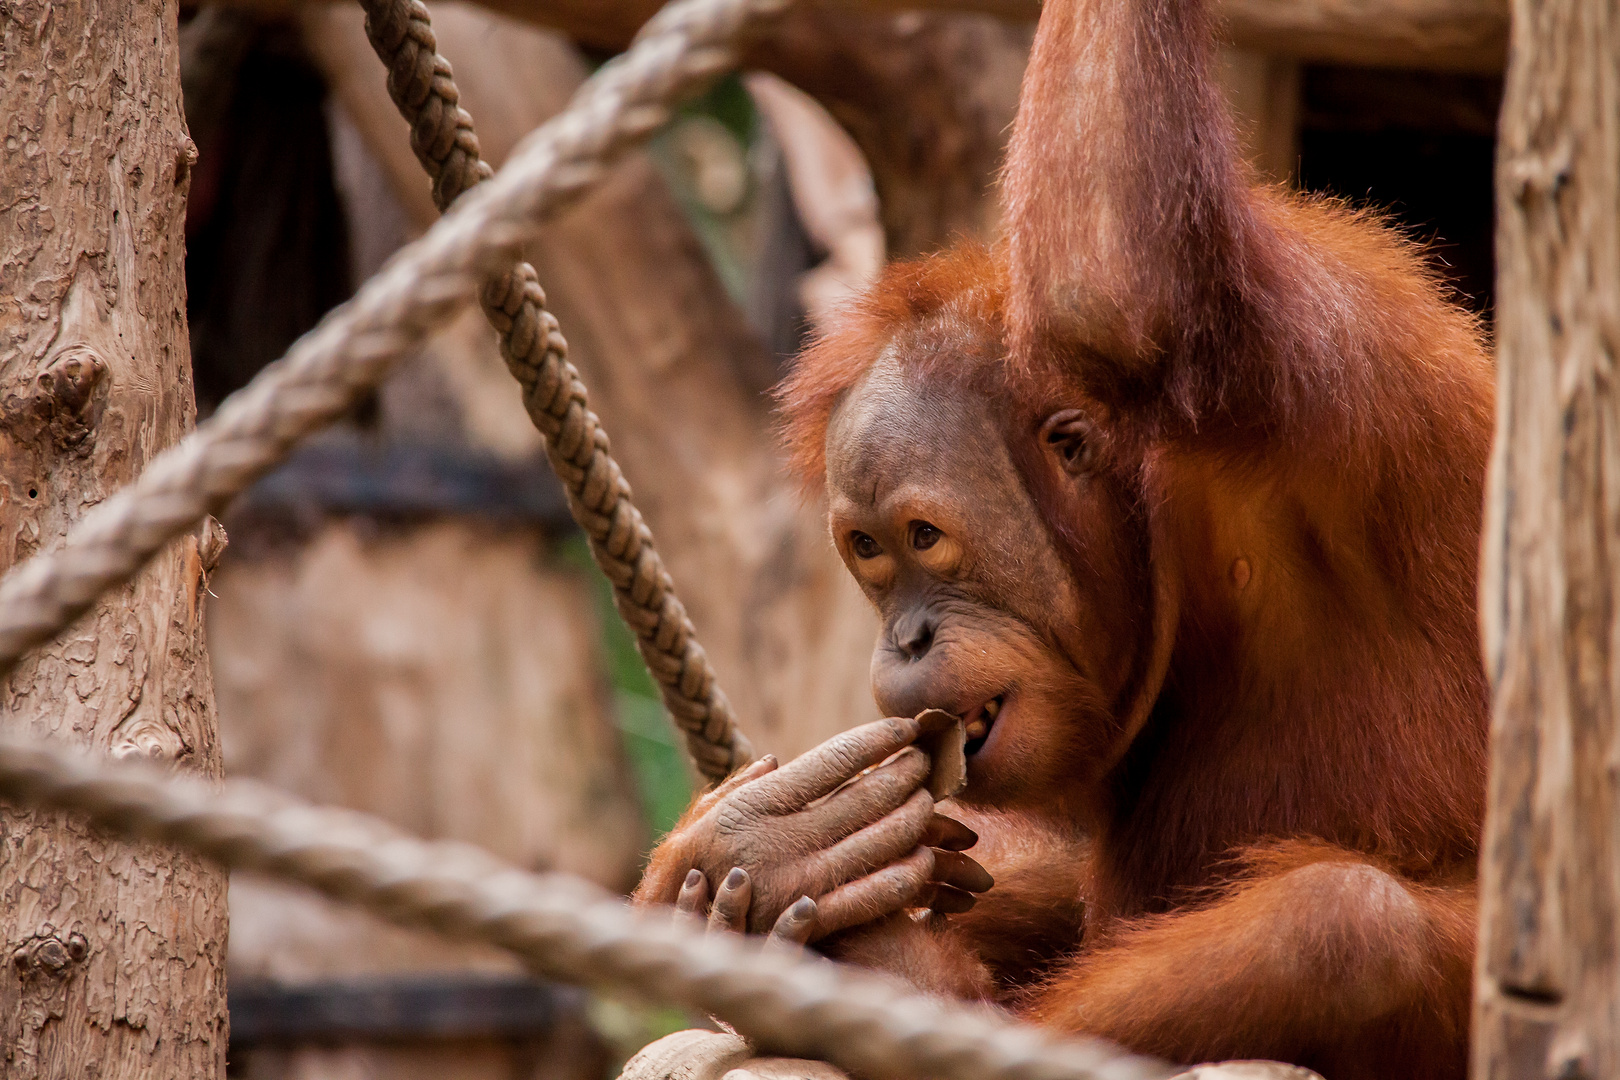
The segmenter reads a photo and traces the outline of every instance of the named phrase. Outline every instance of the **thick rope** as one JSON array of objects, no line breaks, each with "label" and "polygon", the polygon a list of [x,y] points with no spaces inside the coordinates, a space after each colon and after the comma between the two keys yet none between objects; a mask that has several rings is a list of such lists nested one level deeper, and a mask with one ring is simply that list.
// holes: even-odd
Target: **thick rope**
[{"label": "thick rope", "polygon": [[80,812],[116,834],[183,845],[233,868],[261,871],[372,910],[404,925],[422,925],[510,950],[543,975],[719,1016],[763,1049],[829,1061],[855,1074],[898,1080],[1155,1080],[1173,1071],[1097,1041],[1062,1040],[983,1011],[920,995],[884,978],[791,951],[762,949],[759,938],[705,933],[697,922],[630,908],[595,885],[565,874],[536,875],[514,869],[471,845],[423,841],[357,812],[315,807],[255,784],[231,780],[217,793],[195,781],[10,737],[0,737],[0,797],[26,804]]},{"label": "thick rope", "polygon": [[[498,333],[501,353],[522,388],[525,409],[544,437],[550,463],[564,482],[572,515],[586,533],[594,559],[612,583],[617,609],[635,633],[641,656],[660,686],[665,705],[683,732],[690,755],[704,776],[715,781],[753,759],[752,749],[742,733],[655,546],[587,396],[531,264],[520,262],[489,279],[481,293],[485,314]],[[434,200],[442,212],[464,191],[494,175],[483,159],[471,116],[461,108],[450,62],[437,52],[429,11],[419,0],[362,0],[369,41],[388,69],[387,84],[392,99],[410,125],[410,144],[431,180]]]},{"label": "thick rope", "polygon": [[[624,151],[643,141],[667,120],[672,106],[735,64],[734,43],[750,25],[783,9],[789,0],[677,0],[651,19],[629,51],[606,65],[582,86],[568,109],[526,137],[497,176],[469,192],[420,239],[401,251],[347,303],[336,309],[180,443],[154,458],[135,481],[83,516],[60,546],[13,569],[0,584],[0,678],[30,649],[50,639],[91,606],[102,593],[128,580],[165,545],[284,460],[300,439],[346,414],[407,353],[471,299],[486,279],[509,271],[541,223],[595,185]],[[650,548],[638,520],[622,513],[591,534],[636,570],[637,609],[669,611],[667,575],[640,578]],[[573,415],[571,381],[558,376],[565,407],[552,439],[586,477],[579,505],[595,513],[604,492],[615,490],[623,479],[578,454],[600,437]],[[693,700],[703,700],[705,667],[661,672]],[[674,623],[636,629],[663,634],[659,650],[673,650],[691,635],[683,614]],[[543,323],[512,330],[526,358]],[[668,653],[686,663],[690,650]],[[536,400],[545,384],[536,373]],[[704,731],[720,732],[703,716]]]}]

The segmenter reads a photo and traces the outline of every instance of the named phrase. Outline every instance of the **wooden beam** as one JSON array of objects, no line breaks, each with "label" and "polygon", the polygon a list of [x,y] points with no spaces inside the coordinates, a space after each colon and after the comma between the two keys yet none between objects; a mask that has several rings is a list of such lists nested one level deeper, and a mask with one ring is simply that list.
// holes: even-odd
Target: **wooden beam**
[{"label": "wooden beam", "polygon": [[1240,48],[1283,55],[1302,61],[1473,72],[1498,72],[1505,62],[1508,24],[1507,0],[1223,0],[1220,4],[1232,41]]},{"label": "wooden beam", "polygon": [[1609,0],[1513,0],[1513,30],[1498,157],[1498,427],[1489,488],[1481,594],[1486,666],[1494,684],[1491,778],[1482,866],[1480,958],[1473,1039],[1475,1080],[1609,1077],[1620,1073],[1620,815],[1620,665],[1620,390],[1612,372],[1620,344],[1620,151],[1620,18]]},{"label": "wooden beam", "polygon": [[[1506,55],[1507,0],[1223,0],[1220,6],[1232,43],[1243,49],[1273,53],[1305,61],[1470,71],[1501,71]],[[482,0],[510,14],[551,25],[590,45],[621,48],[641,23],[661,5],[659,0]],[[1039,16],[1039,0],[816,0],[816,6],[890,12],[933,10],[983,13],[1014,21],[1033,21]]]},{"label": "wooden beam", "polygon": [[[1498,73],[1506,60],[1507,0],[1223,0],[1221,7],[1231,42],[1239,48],[1276,54],[1301,61]],[[609,50],[624,49],[637,29],[661,6],[661,0],[478,0],[493,10],[563,31],[587,47]],[[801,0],[801,6],[895,14],[910,11],[980,13],[1015,22],[1033,22],[1039,15],[1039,0]],[[221,0],[228,5],[287,11],[313,0]]]}]

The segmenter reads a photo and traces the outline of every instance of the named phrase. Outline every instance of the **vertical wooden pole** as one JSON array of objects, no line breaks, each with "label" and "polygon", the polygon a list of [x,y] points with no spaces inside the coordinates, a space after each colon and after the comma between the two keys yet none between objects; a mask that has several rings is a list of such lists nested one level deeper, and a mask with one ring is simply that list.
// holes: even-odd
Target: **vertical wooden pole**
[{"label": "vertical wooden pole", "polygon": [[1481,593],[1485,656],[1495,690],[1490,798],[1481,879],[1482,924],[1473,1048],[1475,1080],[1620,1076],[1620,968],[1616,954],[1620,893],[1617,714],[1620,705],[1620,389],[1614,368],[1620,345],[1620,15],[1613,0],[1513,0],[1511,50],[1498,159],[1499,359],[1498,427],[1488,500]]},{"label": "vertical wooden pole", "polygon": [[[82,0],[73,4],[20,0],[0,4],[0,524],[0,571],[55,543],[85,511],[134,478],[149,459],[180,438],[195,418],[187,331],[183,226],[191,169],[197,157],[181,114],[176,0]],[[0,1077],[199,1080],[225,1076],[225,876],[204,858],[159,844],[114,842],[76,816],[0,807]],[[211,529],[173,544],[128,585],[105,596],[71,628],[34,652],[0,683],[0,727],[216,777],[222,764],[202,622],[207,570],[217,557],[221,537]]]}]

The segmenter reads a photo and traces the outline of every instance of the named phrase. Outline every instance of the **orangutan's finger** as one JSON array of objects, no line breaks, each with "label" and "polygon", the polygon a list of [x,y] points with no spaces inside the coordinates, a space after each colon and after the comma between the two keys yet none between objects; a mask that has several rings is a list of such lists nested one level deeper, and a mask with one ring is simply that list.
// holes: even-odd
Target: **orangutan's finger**
[{"label": "orangutan's finger", "polygon": [[909,856],[874,873],[846,884],[818,899],[816,924],[812,939],[818,939],[834,932],[883,917],[915,903],[917,897],[927,889],[933,868],[934,850],[921,846]]},{"label": "orangutan's finger", "polygon": [[875,822],[809,858],[807,862],[807,878],[814,886],[806,891],[817,895],[864,876],[907,856],[917,848],[932,813],[932,800],[925,788],[917,788],[902,806]]},{"label": "orangutan's finger", "polygon": [[711,931],[721,929],[741,933],[746,931],[747,916],[751,900],[751,879],[745,870],[737,866],[729,872],[717,891],[709,913],[708,926]]},{"label": "orangutan's finger", "polygon": [[789,823],[808,848],[825,848],[880,820],[907,802],[929,776],[930,763],[926,753],[908,746],[888,761],[844,785],[823,800],[792,816]]},{"label": "orangutan's finger", "polygon": [[964,851],[974,846],[979,838],[976,832],[964,824],[943,814],[936,813],[931,820],[923,841],[926,845],[939,849],[950,851]]},{"label": "orangutan's finger", "polygon": [[915,719],[901,717],[872,721],[839,734],[783,766],[761,782],[761,793],[769,796],[777,812],[792,812],[829,793],[865,769],[880,762],[916,739],[919,729]]},{"label": "orangutan's finger", "polygon": [[701,816],[722,799],[744,785],[775,770],[777,766],[777,760],[774,755],[767,754],[755,761],[738,769],[721,781],[717,787],[701,796],[694,806],[690,817]]},{"label": "orangutan's finger", "polygon": [[935,867],[933,880],[938,883],[951,886],[970,893],[985,893],[994,886],[994,879],[982,866],[969,856],[958,852],[935,850]]},{"label": "orangutan's finger", "polygon": [[686,915],[702,918],[705,912],[708,896],[707,880],[701,871],[695,868],[689,871],[675,902],[676,910]]},{"label": "orangutan's finger", "polygon": [[934,882],[920,899],[926,901],[926,906],[937,912],[948,914],[959,914],[970,910],[976,903],[977,897],[971,893],[946,884]]},{"label": "orangutan's finger", "polygon": [[769,934],[769,942],[799,946],[808,942],[817,929],[818,907],[817,902],[805,895],[781,913]]}]

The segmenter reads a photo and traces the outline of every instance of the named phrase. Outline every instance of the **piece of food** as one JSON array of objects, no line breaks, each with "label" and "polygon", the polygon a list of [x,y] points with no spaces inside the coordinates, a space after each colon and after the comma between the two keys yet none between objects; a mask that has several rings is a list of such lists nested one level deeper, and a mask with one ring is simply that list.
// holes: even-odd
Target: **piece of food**
[{"label": "piece of food", "polygon": [[932,768],[926,786],[936,802],[957,795],[966,785],[966,733],[960,717],[939,709],[926,709],[915,717],[923,731],[916,744],[930,754]]}]

